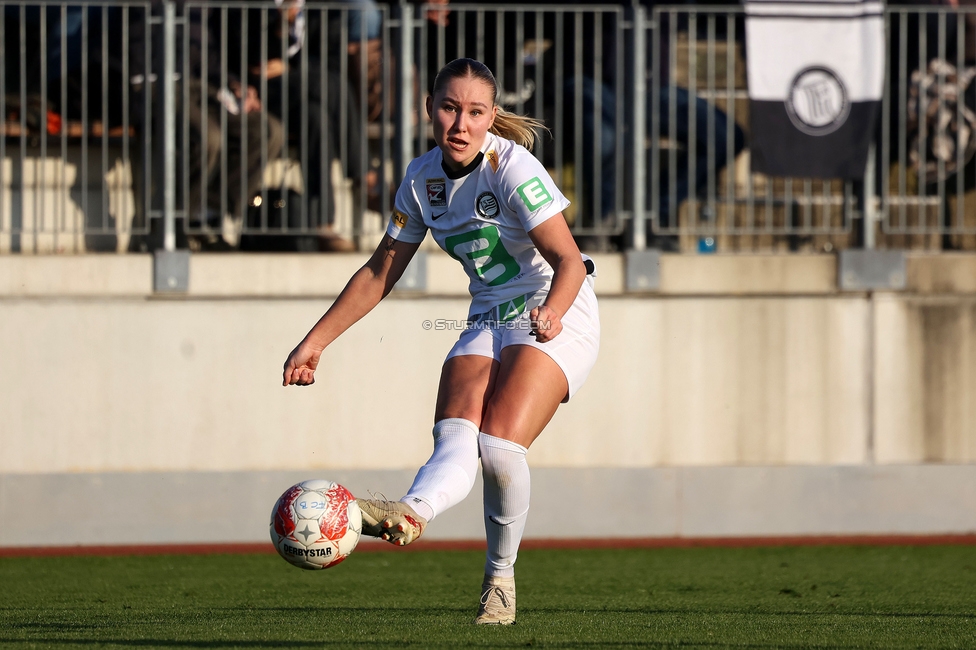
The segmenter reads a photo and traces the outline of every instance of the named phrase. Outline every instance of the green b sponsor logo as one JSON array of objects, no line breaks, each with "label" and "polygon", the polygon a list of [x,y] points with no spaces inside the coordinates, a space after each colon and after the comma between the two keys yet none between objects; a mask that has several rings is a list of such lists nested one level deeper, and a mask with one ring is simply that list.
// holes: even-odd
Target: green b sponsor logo
[{"label": "green b sponsor logo", "polygon": [[535,177],[530,180],[517,187],[517,192],[529,210],[533,212],[552,201],[552,197],[544,184],[539,177]]},{"label": "green b sponsor logo", "polygon": [[471,268],[488,286],[499,286],[514,278],[521,270],[518,263],[501,242],[497,227],[492,225],[445,238],[445,249],[453,257]]}]

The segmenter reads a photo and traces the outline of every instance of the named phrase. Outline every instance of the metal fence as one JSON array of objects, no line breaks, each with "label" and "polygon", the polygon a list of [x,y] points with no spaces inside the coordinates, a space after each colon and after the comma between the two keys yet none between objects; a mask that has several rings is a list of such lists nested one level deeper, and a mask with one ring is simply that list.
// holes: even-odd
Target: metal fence
[{"label": "metal fence", "polygon": [[[498,104],[509,110],[545,119],[550,132],[542,134],[533,151],[551,172],[558,185],[576,200],[566,214],[577,235],[602,239],[623,233],[624,221],[633,209],[624,188],[631,188],[634,148],[624,146],[637,97],[628,81],[635,74],[633,53],[644,49],[639,42],[644,33],[630,8],[614,5],[559,7],[510,6],[487,9],[482,5],[453,4],[450,26],[419,19],[414,25],[419,88],[429,88],[436,71],[455,58],[466,56],[484,61],[495,74],[500,90]],[[412,153],[417,154],[430,148],[426,133],[418,132]]]},{"label": "metal fence", "polygon": [[[388,8],[338,3],[304,3],[292,17],[274,3],[241,2],[187,2],[179,24],[177,68],[186,72],[187,81],[178,100],[178,159],[177,213],[186,215],[186,231],[204,247],[236,237],[244,250],[312,250],[367,247],[382,231],[379,215],[390,214],[393,173],[380,162],[392,159],[393,135],[391,24]],[[230,229],[238,232],[227,234],[227,215],[234,215]],[[363,218],[372,212],[372,222]]]},{"label": "metal fence", "polygon": [[706,9],[708,8],[656,8],[652,13],[649,127],[650,212],[654,215],[654,233],[663,248],[689,250],[827,250],[851,244],[852,225],[859,212],[858,197],[863,188],[855,188],[852,181],[768,177],[751,171],[747,143],[749,107],[744,56],[744,10],[740,8]]},{"label": "metal fence", "polygon": [[3,48],[0,74],[0,253],[116,249],[120,223],[130,232],[138,231],[150,212],[149,196],[141,192],[154,175],[149,153],[152,145],[148,132],[140,129],[131,116],[138,115],[148,124],[153,118],[153,104],[121,79],[128,76],[128,57],[119,57],[133,25],[148,33],[149,3],[123,0],[105,5],[10,0],[0,4],[0,42]]},{"label": "metal fence", "polygon": [[650,246],[679,251],[829,250],[846,247],[976,248],[976,164],[975,12],[934,8],[887,8],[888,68],[878,142],[864,182],[768,177],[750,171],[744,17],[741,8],[657,7],[650,11],[630,5],[376,5],[365,2],[276,3],[271,0],[70,2],[3,0],[0,23],[3,63],[0,67],[0,252],[131,250],[184,247],[207,250],[366,250],[381,238],[397,184],[409,160],[433,146],[423,100],[438,68],[460,55],[481,59],[497,74],[500,106],[543,118],[548,126],[534,151],[573,203],[565,214],[581,244],[592,250]]},{"label": "metal fence", "polygon": [[886,16],[889,56],[889,69],[882,114],[881,163],[882,231],[894,246],[976,250],[976,166],[972,163],[976,148],[976,16],[976,7],[942,8],[938,7],[916,8],[889,7]]}]

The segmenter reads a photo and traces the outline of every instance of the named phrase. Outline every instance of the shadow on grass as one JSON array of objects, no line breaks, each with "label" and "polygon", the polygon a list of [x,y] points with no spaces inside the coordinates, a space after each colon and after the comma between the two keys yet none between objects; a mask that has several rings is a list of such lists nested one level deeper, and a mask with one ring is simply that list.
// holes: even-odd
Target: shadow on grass
[{"label": "shadow on grass", "polygon": [[[432,648],[436,647],[453,648],[476,647],[531,647],[537,644],[543,647],[576,648],[601,648],[634,647],[661,648],[690,647],[707,648],[711,647],[753,649],[781,648],[785,649],[852,650],[865,647],[861,645],[813,645],[806,643],[756,643],[748,642],[654,641],[644,640],[622,641],[579,641],[564,642],[560,641],[513,639],[507,642],[488,636],[490,632],[486,629],[484,638],[478,641],[465,641],[457,639],[441,644],[424,641],[416,642],[397,640],[396,645],[402,647]],[[188,641],[165,639],[121,639],[115,640],[73,639],[17,639],[0,637],[0,647],[7,643],[50,644],[56,646],[81,646],[86,645],[140,647],[205,648],[315,648],[367,646],[375,646],[380,642],[373,640],[367,643],[344,640],[340,641],[319,640],[306,642],[290,640]]]},{"label": "shadow on grass", "polygon": [[13,623],[7,622],[7,627],[5,631],[10,632],[14,630],[21,630],[25,631],[34,630],[79,631],[104,629],[111,628],[117,628],[118,624],[114,622],[94,623],[62,622],[47,623],[35,622]]},{"label": "shadow on grass", "polygon": [[317,648],[333,646],[340,647],[353,645],[350,641],[328,641],[258,640],[191,641],[187,640],[157,639],[84,639],[4,638],[0,637],[0,646],[7,643],[19,643],[36,645],[43,644],[50,644],[56,646],[82,646],[87,645],[110,646],[141,647],[205,648],[226,648],[243,647],[266,648]]},{"label": "shadow on grass", "polygon": [[[676,614],[702,616],[727,615],[751,616],[788,617],[845,617],[858,618],[862,617],[881,618],[944,618],[976,621],[976,613],[913,612],[904,613],[877,611],[833,611],[829,610],[801,611],[771,611],[743,609],[726,609],[704,610],[700,609],[628,608],[586,608],[585,613],[602,614],[633,614],[650,615],[663,614],[672,615]],[[574,610],[547,608],[527,608],[521,613],[546,614],[579,614],[583,610]]]},{"label": "shadow on grass", "polygon": [[[520,614],[577,615],[582,613],[597,614],[651,615],[662,614],[673,615],[677,614],[702,616],[725,615],[816,617],[829,616],[844,617],[901,618],[944,618],[976,621],[976,613],[913,612],[857,611],[832,611],[826,609],[811,611],[736,609],[664,608],[609,608],[601,607],[567,608],[526,607],[519,609]],[[302,606],[303,612],[365,614],[375,617],[391,612],[424,616],[439,615],[452,612],[467,614],[473,609],[469,606],[439,607],[384,606],[380,608],[336,605],[314,607]],[[287,607],[253,607],[235,608],[211,608],[207,611],[292,613],[294,608]]]}]

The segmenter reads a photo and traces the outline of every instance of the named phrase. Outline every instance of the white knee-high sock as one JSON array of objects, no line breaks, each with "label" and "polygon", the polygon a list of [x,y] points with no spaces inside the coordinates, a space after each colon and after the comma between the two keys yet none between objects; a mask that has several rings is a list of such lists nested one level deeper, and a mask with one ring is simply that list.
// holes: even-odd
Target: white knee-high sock
[{"label": "white knee-high sock", "polygon": [[438,421],[433,428],[434,450],[429,460],[418,472],[409,491],[400,501],[409,505],[420,515],[429,520],[464,499],[473,487],[477,472],[479,450],[478,445],[479,428],[472,422],[458,417]]},{"label": "white knee-high sock", "polygon": [[512,578],[518,549],[524,529],[530,502],[530,472],[525,458],[527,449],[519,444],[481,432],[479,436],[484,482],[484,513],[487,541],[487,559],[485,569],[486,575]]}]

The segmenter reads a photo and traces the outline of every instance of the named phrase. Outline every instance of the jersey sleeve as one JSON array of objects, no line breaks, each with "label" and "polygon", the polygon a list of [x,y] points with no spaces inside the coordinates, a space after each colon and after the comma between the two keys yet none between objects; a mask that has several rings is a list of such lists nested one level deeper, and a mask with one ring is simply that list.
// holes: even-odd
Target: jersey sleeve
[{"label": "jersey sleeve", "polygon": [[510,160],[504,169],[500,179],[502,186],[502,195],[506,197],[507,207],[517,214],[526,232],[564,210],[570,203],[556,186],[545,167],[528,150],[522,150]]},{"label": "jersey sleeve", "polygon": [[424,223],[420,206],[413,190],[411,168],[408,168],[408,173],[399,187],[394,202],[394,207],[386,233],[393,239],[407,243],[419,243],[423,241],[428,229]]}]

